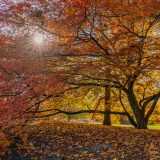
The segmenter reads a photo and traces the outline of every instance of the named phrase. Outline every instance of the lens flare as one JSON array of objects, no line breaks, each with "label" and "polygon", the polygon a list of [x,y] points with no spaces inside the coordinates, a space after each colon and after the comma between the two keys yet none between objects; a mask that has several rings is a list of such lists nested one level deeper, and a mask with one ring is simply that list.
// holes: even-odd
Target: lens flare
[{"label": "lens flare", "polygon": [[34,37],[34,41],[39,44],[41,44],[43,41],[43,35],[37,34],[39,35],[35,35]]},{"label": "lens flare", "polygon": [[52,35],[50,35],[41,31],[39,32],[32,32],[28,35],[25,35],[27,36],[23,38],[21,42],[25,49],[24,48],[23,53],[30,54],[33,56],[41,56],[47,54],[51,51],[52,47],[52,39],[53,41]]}]

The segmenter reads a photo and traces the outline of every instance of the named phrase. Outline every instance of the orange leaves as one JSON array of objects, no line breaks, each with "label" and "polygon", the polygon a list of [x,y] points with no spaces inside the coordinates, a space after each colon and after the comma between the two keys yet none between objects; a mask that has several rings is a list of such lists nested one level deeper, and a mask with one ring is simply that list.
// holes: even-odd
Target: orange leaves
[{"label": "orange leaves", "polygon": [[[159,154],[160,150],[159,146],[160,142],[159,137],[160,131],[156,130],[149,131],[145,130],[138,130],[130,128],[111,127],[99,125],[94,125],[75,123],[64,123],[56,121],[49,122],[43,122],[39,124],[35,125],[27,126],[25,129],[29,139],[28,144],[22,145],[17,148],[21,156],[25,155],[30,158],[45,159],[49,157],[52,158],[73,160],[86,159],[86,160],[91,159],[97,160],[100,159],[110,159],[114,160],[123,159],[148,159],[152,158],[155,159],[160,156]],[[23,138],[23,134],[21,137]]]},{"label": "orange leaves", "polygon": [[37,0],[41,3],[39,4],[43,4],[47,1],[45,0]]},{"label": "orange leaves", "polygon": [[69,15],[67,16],[73,16],[71,15],[75,14],[76,9],[72,7],[66,9],[65,14]]},{"label": "orange leaves", "polygon": [[112,30],[113,28],[113,33],[117,33],[118,31],[118,24],[114,24]]}]

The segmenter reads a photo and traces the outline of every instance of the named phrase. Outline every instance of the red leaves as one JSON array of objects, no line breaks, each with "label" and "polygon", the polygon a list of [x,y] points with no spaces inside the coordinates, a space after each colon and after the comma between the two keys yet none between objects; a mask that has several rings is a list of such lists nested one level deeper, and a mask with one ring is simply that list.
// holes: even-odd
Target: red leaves
[{"label": "red leaves", "polygon": [[12,4],[14,3],[12,3],[9,8],[10,12],[17,14],[20,14],[25,12],[29,9],[31,5],[28,3],[21,2],[19,3]]},{"label": "red leaves", "polygon": [[43,63],[41,60],[35,60],[35,57],[28,54],[23,54],[21,49],[18,50],[16,47],[11,48],[11,46],[15,46],[16,40],[14,42],[8,38],[1,36],[1,46],[2,48],[0,58],[0,114],[0,122],[3,127],[12,125],[23,124],[27,120],[31,118],[31,115],[24,112],[30,108],[34,109],[36,108],[31,106],[38,101],[40,101],[44,93],[50,92],[54,93],[60,90],[64,87],[64,83],[62,83],[62,77],[56,72],[52,72],[45,69],[44,61]]}]

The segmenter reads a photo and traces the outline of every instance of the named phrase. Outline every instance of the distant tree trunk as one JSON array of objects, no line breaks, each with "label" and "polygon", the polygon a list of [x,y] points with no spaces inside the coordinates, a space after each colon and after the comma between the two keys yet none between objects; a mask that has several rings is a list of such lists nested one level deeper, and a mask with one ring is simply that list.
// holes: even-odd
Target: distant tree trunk
[{"label": "distant tree trunk", "polygon": [[[107,85],[105,88],[105,108],[104,109],[106,112],[110,112],[111,108],[110,103],[110,86]],[[108,113],[109,114],[104,114],[103,126],[104,125],[111,125],[111,115]]]}]

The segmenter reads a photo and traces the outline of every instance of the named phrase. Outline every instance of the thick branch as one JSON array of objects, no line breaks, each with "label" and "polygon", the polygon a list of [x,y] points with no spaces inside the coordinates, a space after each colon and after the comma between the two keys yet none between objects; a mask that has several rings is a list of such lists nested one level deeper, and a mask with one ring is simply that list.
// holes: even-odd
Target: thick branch
[{"label": "thick branch", "polygon": [[155,108],[159,98],[160,98],[160,91],[159,91],[156,96],[152,104],[150,109],[147,114],[145,118],[146,118],[146,119],[148,122],[149,118],[153,112]]},{"label": "thick branch", "polygon": [[38,58],[43,58],[47,57],[45,58],[52,57],[103,57],[103,55],[99,54],[90,54],[88,53],[84,54],[70,53],[66,54],[68,53],[64,54],[65,53],[61,54],[63,53],[49,53],[44,55],[43,55],[40,57]]},{"label": "thick branch", "polygon": [[127,116],[130,123],[136,128],[137,126],[136,122],[134,120],[127,110],[126,109],[123,103],[122,98],[121,89],[119,95],[120,102],[123,108],[126,113],[126,117]]},{"label": "thick branch", "polygon": [[[106,111],[90,110],[84,110],[76,111],[70,112],[72,111],[66,111],[58,109],[54,109],[52,110],[56,112],[55,113],[44,115],[35,117],[35,118],[39,118],[48,117],[59,114],[74,115],[86,113],[94,113],[103,114],[107,114],[122,115],[127,116],[126,113],[127,112],[123,112],[111,111],[108,112]],[[41,112],[45,112],[45,110],[43,111],[38,111]]]},{"label": "thick branch", "polygon": [[[112,84],[111,83],[110,87],[121,89],[126,93],[129,91],[123,86],[123,85],[118,82],[114,81],[110,79],[105,78],[107,79],[102,79],[93,77],[86,75],[80,74],[78,75],[82,75],[95,80],[103,80],[107,82],[111,82]],[[107,83],[103,83],[89,82],[66,82],[69,84],[83,86],[95,86],[104,87],[109,84]]]},{"label": "thick branch", "polygon": [[[156,99],[157,97],[160,96],[160,91],[157,93],[153,95],[145,98],[143,101],[141,101],[141,103],[144,102],[142,108],[144,111],[146,107],[148,104],[149,103],[155,99]],[[145,102],[144,102],[145,101]]]}]

